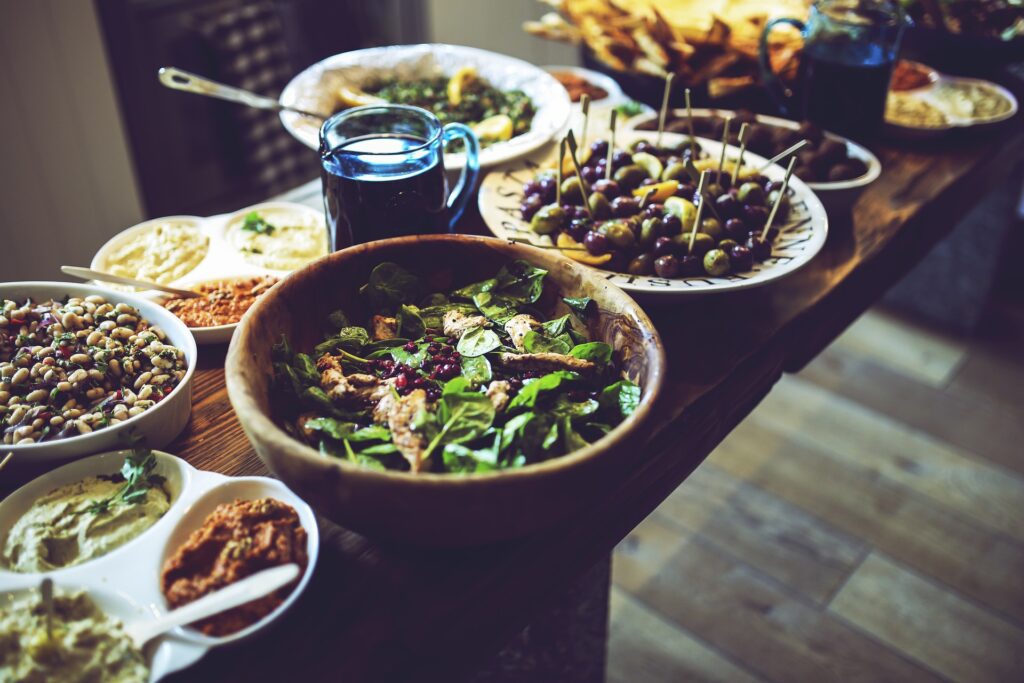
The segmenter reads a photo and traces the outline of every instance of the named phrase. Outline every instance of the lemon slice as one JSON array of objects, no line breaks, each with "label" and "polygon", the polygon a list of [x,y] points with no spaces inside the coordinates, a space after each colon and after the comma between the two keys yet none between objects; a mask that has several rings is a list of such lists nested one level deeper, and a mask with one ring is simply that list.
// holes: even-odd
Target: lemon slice
[{"label": "lemon slice", "polygon": [[498,114],[471,125],[471,127],[478,137],[482,140],[503,141],[511,139],[513,135],[513,122],[511,118],[504,114]]},{"label": "lemon slice", "polygon": [[351,88],[347,86],[340,86],[336,92],[339,103],[346,107],[352,107],[386,103],[386,100],[366,93],[356,88]]},{"label": "lemon slice", "polygon": [[670,180],[637,188],[632,191],[633,196],[640,198],[645,198],[651,191],[655,192],[649,201],[654,202],[663,202],[672,197],[679,187],[678,181],[674,180]]},{"label": "lemon slice", "polygon": [[632,155],[632,163],[640,167],[647,173],[649,177],[656,180],[660,178],[664,169],[661,161],[655,156],[646,152],[639,152]]},{"label": "lemon slice", "polygon": [[457,70],[453,76],[449,79],[447,86],[447,95],[450,104],[454,106],[459,104],[462,100],[462,94],[466,85],[477,78],[477,72],[475,68],[470,66],[464,66]]},{"label": "lemon slice", "polygon": [[[700,159],[694,162],[694,167],[699,171],[717,171],[718,167],[718,159],[704,158],[706,159]],[[757,175],[756,170],[750,166],[744,165],[740,170],[738,179],[743,180]],[[735,160],[727,160],[723,166],[723,171],[732,175],[735,171]]]},{"label": "lemon slice", "polygon": [[594,255],[585,249],[582,244],[574,240],[571,236],[566,233],[559,233],[557,240],[557,245],[564,255],[583,264],[594,266],[599,266],[609,262],[612,258],[612,254],[608,253],[599,255]]},{"label": "lemon slice", "polygon": [[696,206],[690,201],[681,197],[673,196],[666,199],[664,202],[665,209],[679,218],[683,226],[684,231],[692,229],[697,211]]}]

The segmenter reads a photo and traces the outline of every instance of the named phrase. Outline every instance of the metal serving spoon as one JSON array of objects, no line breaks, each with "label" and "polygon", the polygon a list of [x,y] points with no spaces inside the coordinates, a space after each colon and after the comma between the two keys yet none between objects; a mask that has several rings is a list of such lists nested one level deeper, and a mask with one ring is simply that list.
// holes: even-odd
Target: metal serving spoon
[{"label": "metal serving spoon", "polygon": [[301,570],[297,564],[288,564],[261,571],[187,604],[172,610],[155,620],[141,621],[124,625],[127,634],[140,649],[151,639],[174,628],[198,621],[262,597],[294,581],[299,575]]},{"label": "metal serving spoon", "polygon": [[278,100],[216,82],[194,74],[172,67],[164,67],[159,69],[158,76],[161,83],[169,88],[193,93],[242,104],[250,107],[267,110],[279,111],[283,110],[322,120],[326,118],[326,115],[314,113],[281,104]]},{"label": "metal serving spoon", "polygon": [[115,275],[88,268],[64,265],[60,268],[65,274],[87,280],[95,280],[127,285],[149,289],[154,289],[172,294],[182,298],[194,298],[202,295],[194,291],[171,287],[157,283],[138,279]]}]

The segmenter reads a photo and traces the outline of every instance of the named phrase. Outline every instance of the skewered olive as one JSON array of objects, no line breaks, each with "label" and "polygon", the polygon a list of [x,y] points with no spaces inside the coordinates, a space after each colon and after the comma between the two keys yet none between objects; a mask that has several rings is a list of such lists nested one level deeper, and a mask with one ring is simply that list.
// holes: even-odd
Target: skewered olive
[{"label": "skewered olive", "polygon": [[717,241],[723,237],[723,228],[719,220],[713,217],[708,217],[703,219],[702,219],[699,231],[708,235]]},{"label": "skewered olive", "polygon": [[655,272],[659,277],[668,278],[676,277],[679,273],[679,261],[674,255],[666,255],[658,258],[654,261],[654,268]]},{"label": "skewered olive", "polygon": [[675,244],[670,237],[663,236],[655,239],[652,251],[655,256],[662,256],[674,253],[675,249]]},{"label": "skewered olive", "polygon": [[744,213],[743,218],[746,225],[752,230],[758,230],[763,227],[767,219],[769,211],[767,207],[761,206],[749,205],[744,207]]},{"label": "skewered olive", "polygon": [[582,241],[587,231],[590,230],[592,223],[589,219],[572,219],[569,224],[565,229],[566,233],[570,235],[577,242]]},{"label": "skewered olive", "polygon": [[644,253],[637,256],[631,260],[627,268],[627,272],[634,275],[649,275],[654,272],[655,257],[648,253]]},{"label": "skewered olive", "polygon": [[544,235],[556,232],[566,224],[567,220],[566,213],[557,205],[551,204],[543,207],[533,216],[530,222],[530,229],[533,233]]},{"label": "skewered olive", "polygon": [[614,180],[606,180],[602,178],[594,183],[591,189],[596,192],[599,192],[611,201],[623,194],[619,185]]},{"label": "skewered olive", "polygon": [[627,217],[636,214],[639,210],[639,203],[637,199],[625,196],[620,196],[613,200],[610,207],[613,216],[618,217]]},{"label": "skewered olive", "polygon": [[650,203],[645,206],[644,212],[647,217],[660,217],[664,213],[665,209],[664,205],[659,203]]},{"label": "skewered olive", "polygon": [[726,190],[721,184],[717,183],[708,183],[705,188],[705,193],[709,197],[713,199],[718,197],[723,194]]},{"label": "skewered olive", "polygon": [[735,245],[729,252],[730,262],[733,269],[738,272],[742,272],[750,270],[753,266],[753,255],[750,249],[742,245]]},{"label": "skewered olive", "polygon": [[671,238],[675,244],[679,253],[689,253],[696,256],[702,256],[715,246],[715,240],[706,234],[698,233],[694,236],[693,247],[691,251],[689,247],[690,234],[685,232]]},{"label": "skewered olive", "polygon": [[723,239],[718,243],[717,248],[728,253],[734,246],[738,246],[738,242],[734,240],[726,238],[727,239]]},{"label": "skewered olive", "polygon": [[630,153],[623,150],[616,150],[612,156],[612,166],[613,170],[629,165],[632,161],[632,157]]},{"label": "skewered olive", "polygon": [[564,180],[561,186],[562,201],[564,202],[580,206],[583,202],[583,192],[581,180],[576,176],[572,176]]},{"label": "skewered olive", "polygon": [[597,170],[591,166],[585,166],[581,168],[580,173],[584,181],[589,185],[597,181],[599,177]]},{"label": "skewered olive", "polygon": [[608,150],[609,143],[605,140],[597,140],[590,144],[591,155],[589,159],[592,160],[596,158],[603,159],[606,157]]},{"label": "skewered olive", "polygon": [[706,273],[713,276],[721,276],[727,274],[730,268],[729,256],[722,249],[713,249],[705,253],[703,263]]},{"label": "skewered olive", "polygon": [[596,255],[600,255],[608,252],[611,246],[609,241],[606,236],[594,231],[588,231],[584,237],[583,243],[589,253]]},{"label": "skewered olive", "polygon": [[661,181],[673,180],[682,181],[689,178],[685,164],[677,162],[667,165],[661,175]]},{"label": "skewered olive", "polygon": [[773,206],[776,201],[779,200],[781,194],[781,200],[776,215],[776,220],[785,221],[789,214],[791,209],[790,198],[787,196],[782,194],[780,190],[775,190],[768,194],[768,205]]},{"label": "skewered olive", "polygon": [[664,231],[664,227],[662,219],[654,217],[644,219],[641,225],[639,240],[639,245],[645,249],[652,247],[657,239],[661,238]]},{"label": "skewered olive", "polygon": [[539,181],[535,179],[524,183],[523,188],[523,193],[526,198],[532,195],[540,195],[542,191]]},{"label": "skewered olive", "polygon": [[744,241],[748,235],[749,231],[746,226],[743,220],[739,218],[731,218],[726,221],[724,226],[725,234],[730,238],[739,242]]},{"label": "skewered olive", "polygon": [[737,216],[742,208],[735,197],[731,193],[726,193],[715,199],[715,206],[719,216],[723,219],[728,219]]},{"label": "skewered olive", "polygon": [[521,214],[524,220],[531,220],[536,213],[544,204],[539,194],[532,194],[523,198],[520,207]]},{"label": "skewered olive", "polygon": [[753,256],[758,261],[762,261],[770,257],[771,253],[771,244],[755,235],[751,235],[748,239],[745,246],[749,249]]},{"label": "skewered olive", "polygon": [[545,203],[550,203],[554,202],[556,198],[557,180],[551,176],[544,176],[538,180],[542,201]]},{"label": "skewered olive", "polygon": [[682,223],[679,217],[672,213],[666,212],[662,219],[664,234],[671,236],[679,233],[682,229]]},{"label": "skewered olive", "polygon": [[745,182],[740,187],[737,196],[738,201],[747,205],[760,205],[764,203],[765,197],[764,189],[756,183],[752,182]]},{"label": "skewered olive", "polygon": [[601,220],[607,218],[611,215],[611,204],[606,196],[599,192],[592,192],[588,200],[589,208],[594,219]]},{"label": "skewered olive", "polygon": [[605,237],[615,246],[621,248],[627,248],[633,246],[635,242],[635,236],[632,230],[626,224],[619,222],[613,222],[606,225],[604,233]]},{"label": "skewered olive", "polygon": [[703,261],[700,256],[692,255],[685,255],[680,260],[680,275],[684,277],[691,277],[704,274]]},{"label": "skewered olive", "polygon": [[646,172],[641,168],[633,163],[620,168],[614,172],[613,179],[625,190],[632,190],[639,186],[644,179],[648,177]]}]

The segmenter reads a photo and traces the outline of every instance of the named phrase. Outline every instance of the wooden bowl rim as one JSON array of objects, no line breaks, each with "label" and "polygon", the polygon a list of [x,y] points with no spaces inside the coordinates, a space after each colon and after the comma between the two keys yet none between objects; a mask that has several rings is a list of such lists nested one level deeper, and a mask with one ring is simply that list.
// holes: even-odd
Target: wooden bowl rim
[{"label": "wooden bowl rim", "polygon": [[[469,486],[479,482],[511,481],[561,471],[606,452],[610,452],[649,419],[654,403],[662,391],[667,360],[660,335],[643,309],[621,289],[607,282],[596,273],[564,256],[534,247],[492,238],[457,234],[438,234],[397,237],[353,246],[327,255],[284,279],[265,295],[257,299],[244,316],[231,342],[225,362],[225,379],[230,401],[245,431],[257,432],[266,447],[310,463],[313,467],[336,467],[346,474],[380,482],[391,482],[401,485],[423,482],[456,486]],[[243,361],[250,353],[249,328],[268,304],[270,298],[284,296],[303,279],[302,273],[326,261],[344,262],[362,252],[386,252],[390,249],[423,242],[448,243],[455,248],[477,245],[498,249],[513,258],[523,258],[532,262],[539,256],[563,264],[591,286],[610,288],[614,298],[621,300],[622,310],[631,310],[654,343],[654,361],[649,368],[649,386],[643,387],[640,403],[636,411],[597,441],[569,454],[520,468],[468,474],[423,472],[415,474],[398,470],[371,470],[341,459],[329,458],[290,435],[260,409],[246,378],[248,373]]]}]

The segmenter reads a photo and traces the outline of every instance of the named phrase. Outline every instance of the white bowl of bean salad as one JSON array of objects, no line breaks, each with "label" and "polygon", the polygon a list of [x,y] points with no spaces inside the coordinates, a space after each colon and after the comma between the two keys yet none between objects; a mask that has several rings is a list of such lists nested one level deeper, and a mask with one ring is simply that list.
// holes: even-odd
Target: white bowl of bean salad
[{"label": "white bowl of bean salad", "polygon": [[198,351],[192,334],[180,320],[158,304],[138,296],[92,285],[55,282],[0,282],[0,453],[15,452],[14,464],[26,465],[72,458],[102,451],[139,445],[160,448],[175,438],[188,422],[191,406],[191,385]]}]

